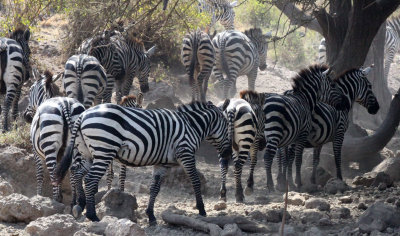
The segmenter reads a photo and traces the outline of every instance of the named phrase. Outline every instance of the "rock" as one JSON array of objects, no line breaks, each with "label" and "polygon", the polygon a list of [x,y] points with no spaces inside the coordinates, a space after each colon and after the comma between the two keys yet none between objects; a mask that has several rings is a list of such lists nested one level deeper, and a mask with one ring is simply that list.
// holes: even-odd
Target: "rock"
[{"label": "rock", "polygon": [[9,222],[24,222],[28,223],[31,221],[43,216],[47,216],[58,213],[63,213],[65,206],[49,198],[40,196],[36,196],[31,199],[27,197],[20,194],[15,193],[0,199],[0,221]]},{"label": "rock", "polygon": [[385,183],[387,187],[389,187],[393,185],[393,181],[389,175],[384,172],[367,172],[362,176],[358,176],[354,178],[352,183],[355,185],[360,185],[368,187],[370,186],[374,187],[378,187],[380,183]]},{"label": "rock", "polygon": [[[194,191],[190,180],[181,166],[177,167],[174,167],[170,168],[170,171],[168,171],[164,178],[162,186],[165,187],[176,188],[187,191],[190,193],[194,193]],[[202,194],[206,193],[207,187],[206,179],[202,173],[198,171],[199,179],[200,177],[201,186],[201,190]]]},{"label": "rock", "polygon": [[329,226],[333,224],[331,220],[329,218],[325,217],[321,219],[320,219],[318,223],[320,226]]},{"label": "rock", "polygon": [[396,200],[395,205],[397,208],[400,208],[400,200]]},{"label": "rock", "polygon": [[355,185],[359,185],[369,187],[371,185],[374,180],[373,176],[364,174],[363,176],[357,176],[353,179],[352,184]]},{"label": "rock", "polygon": [[312,227],[304,233],[304,236],[324,236],[325,234],[320,230],[316,227]]},{"label": "rock", "polygon": [[320,222],[318,221],[324,217],[324,215],[318,211],[310,209],[303,210],[300,216],[301,222],[304,224],[314,224]]},{"label": "rock", "polygon": [[351,196],[342,196],[344,197],[340,197],[339,200],[341,203],[348,204],[353,202],[353,198],[352,200]]},{"label": "rock", "polygon": [[335,194],[338,192],[342,193],[346,191],[349,188],[346,183],[345,184],[342,180],[334,178],[331,178],[327,183],[324,188],[324,191],[327,193],[331,194]]},{"label": "rock", "polygon": [[386,184],[387,187],[389,187],[393,185],[393,181],[389,175],[383,172],[378,172],[375,177],[374,181],[372,182],[371,186],[376,187],[378,187],[380,183],[382,183]]},{"label": "rock", "polygon": [[388,197],[386,200],[387,203],[395,203],[396,200],[395,197]]},{"label": "rock", "polygon": [[[325,186],[325,185],[328,181],[328,180],[332,178],[332,175],[323,168],[324,167],[318,166],[316,170],[316,185]],[[306,167],[304,172],[303,170],[302,173],[302,181],[304,185],[304,186],[311,185],[311,183],[312,167]]]},{"label": "rock", "polygon": [[221,211],[221,210],[225,210],[227,207],[226,202],[222,201],[220,201],[214,205],[214,210]]},{"label": "rock", "polygon": [[96,234],[91,232],[88,232],[87,229],[83,228],[85,229],[82,229],[74,233],[73,236],[101,236],[100,234]]},{"label": "rock", "polygon": [[102,191],[98,191],[95,195],[95,204],[99,204],[104,196],[108,191],[109,190],[100,190]]},{"label": "rock", "polygon": [[[36,196],[36,173],[35,162],[33,156],[33,154],[29,155],[26,154],[24,149],[19,148],[11,146],[6,146],[8,147],[0,148],[0,169],[1,177],[6,181],[10,183],[14,190],[14,193],[19,193],[28,197]],[[62,184],[63,203],[70,204],[71,200],[71,187],[68,173]],[[43,195],[50,197],[52,196],[52,187],[50,183],[50,178],[46,167],[43,165],[44,174],[43,191]]]},{"label": "rock", "polygon": [[138,207],[135,195],[125,192],[122,192],[118,189],[111,189],[104,195],[100,202],[97,206],[97,214],[100,219],[106,215],[113,216],[120,218],[127,218],[135,221],[136,219],[135,211]]},{"label": "rock", "polygon": [[[283,234],[285,236],[297,236],[298,234],[293,226],[287,225],[284,226]],[[279,226],[279,235],[282,235],[281,233],[281,229]]]},{"label": "rock", "polygon": [[328,201],[324,199],[320,198],[309,198],[305,203],[305,207],[308,209],[317,209],[321,211],[329,211],[330,209],[330,205]]},{"label": "rock", "polygon": [[387,187],[386,183],[379,183],[378,188],[378,190],[383,191],[387,189]]},{"label": "rock", "polygon": [[257,210],[253,210],[255,211],[251,211],[249,214],[249,216],[253,219],[258,221],[262,221],[266,219],[266,215],[263,213]]},{"label": "rock", "polygon": [[339,217],[342,219],[347,219],[351,217],[351,214],[350,209],[343,207],[338,209]]},{"label": "rock", "polygon": [[5,180],[0,176],[0,197],[3,196],[7,196],[13,193],[14,193],[14,189],[10,183]]},{"label": "rock", "polygon": [[108,225],[105,231],[105,236],[128,236],[132,235],[139,236],[145,236],[146,234],[144,230],[137,224],[127,219],[121,219],[113,223]]},{"label": "rock", "polygon": [[392,158],[387,158],[380,163],[380,164],[373,168],[371,172],[377,172],[375,173],[383,172],[388,175],[389,175],[392,181],[400,181],[400,170],[399,172],[400,166],[400,155],[396,155],[396,157]]},{"label": "rock", "polygon": [[72,215],[66,214],[56,214],[51,216],[45,217],[41,217],[29,223],[25,228],[25,232],[31,235],[50,236],[55,236],[53,235],[62,236],[69,236],[80,230],[83,227],[78,223],[76,221]]},{"label": "rock", "polygon": [[301,188],[301,191],[308,193],[315,193],[319,191],[318,185],[314,184],[305,184],[307,185],[303,185]]},{"label": "rock", "polygon": [[238,224],[227,224],[223,226],[225,227],[224,228],[221,233],[221,236],[239,236],[243,235],[242,231],[240,229],[237,225]]},{"label": "rock", "polygon": [[368,208],[365,203],[361,202],[360,202],[357,207],[358,209],[362,210],[366,210]]},{"label": "rock", "polygon": [[137,187],[137,192],[140,193],[150,194],[150,190],[149,186],[147,186],[143,184],[140,183]]},{"label": "rock", "polygon": [[375,230],[382,231],[389,227],[395,228],[400,226],[400,210],[393,207],[389,205],[387,205],[380,201],[378,201],[369,207],[359,218],[358,225],[362,233],[369,233]]},{"label": "rock", "polygon": [[256,195],[255,200],[258,204],[267,204],[271,201],[265,196],[257,196]]},{"label": "rock", "polygon": [[[288,195],[288,205],[304,206],[306,200],[310,198],[310,195],[301,193],[293,192],[289,192]],[[283,194],[283,200],[285,200],[285,194]]]},{"label": "rock", "polygon": [[[265,215],[267,222],[271,222],[276,223],[281,222],[283,218],[284,209],[270,209],[272,210],[267,210]],[[285,217],[287,222],[291,217],[291,214],[290,216],[289,212],[286,212],[286,216]]]}]

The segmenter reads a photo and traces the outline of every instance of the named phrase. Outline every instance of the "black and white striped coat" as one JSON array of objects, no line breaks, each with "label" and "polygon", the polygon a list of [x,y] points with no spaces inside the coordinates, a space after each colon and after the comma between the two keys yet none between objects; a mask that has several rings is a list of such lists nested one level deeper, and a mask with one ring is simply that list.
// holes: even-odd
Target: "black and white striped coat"
[{"label": "black and white striped coat", "polygon": [[[300,71],[298,75],[293,78],[293,93],[288,95],[272,95],[265,96],[252,91],[241,92],[241,98],[247,101],[251,104],[259,119],[262,119],[264,123],[264,135],[266,142],[266,149],[264,159],[266,164],[267,180],[267,186],[269,190],[274,190],[271,168],[273,159],[278,148],[287,146],[293,143],[296,144],[295,156],[300,155],[307,141],[308,136],[311,129],[311,115],[318,101],[328,102],[337,108],[344,109],[346,105],[342,95],[338,90],[334,82],[329,79],[326,75],[328,68],[320,65],[314,65]],[[252,187],[254,183],[248,182],[248,187]]]},{"label": "black and white striped coat", "polygon": [[111,99],[113,84],[107,83],[107,78],[105,70],[95,57],[84,54],[72,55],[66,62],[65,67],[63,81],[63,86],[67,97],[75,98],[87,108],[88,108],[96,103],[107,102],[111,102]]},{"label": "black and white striped coat", "polygon": [[198,30],[184,36],[182,45],[181,56],[181,60],[184,66],[189,77],[189,81],[192,87],[192,101],[198,100],[198,101],[206,102],[206,95],[208,84],[208,80],[211,74],[214,65],[215,59],[215,52],[211,41],[209,35],[199,30]]},{"label": "black and white striped coat", "polygon": [[[85,110],[84,106],[75,99],[62,97],[58,97],[56,98],[50,98],[44,101],[39,106],[33,118],[30,131],[31,137],[31,141],[33,148],[34,158],[36,163],[37,193],[38,195],[42,195],[43,178],[43,159],[50,174],[50,178],[53,183],[54,179],[54,172],[57,162],[61,157],[66,146],[66,140],[68,140],[71,134],[73,123],[80,114]],[[61,202],[62,198],[60,190],[60,184],[53,186],[53,199]]]},{"label": "black and white striped coat", "polygon": [[20,96],[23,82],[27,80],[29,76],[30,65],[29,62],[30,51],[28,43],[30,36],[30,31],[18,29],[10,35],[10,38],[0,38],[0,89],[2,93],[6,93],[2,110],[3,128],[3,132],[8,131],[9,129],[9,113],[12,105],[12,119],[15,120],[18,114],[18,103]]},{"label": "black and white striped coat", "polygon": [[[323,145],[332,141],[336,167],[337,178],[342,179],[341,164],[341,150],[344,136],[349,124],[349,114],[354,102],[357,102],[366,108],[370,114],[376,114],[379,109],[379,104],[372,90],[371,84],[366,77],[371,69],[371,67],[363,69],[351,69],[339,76],[337,80],[338,88],[344,96],[349,108],[340,111],[331,106],[319,101],[312,115],[312,128],[308,138],[308,142],[305,147],[308,148],[314,147],[313,168],[311,182],[315,184],[316,169],[318,165],[320,152]],[[293,186],[291,168],[294,160],[294,156],[290,156],[288,164],[288,180],[290,185]],[[300,172],[301,166],[296,165],[297,173]]]},{"label": "black and white striped coat", "polygon": [[[222,83],[223,91],[223,98],[233,97],[236,92],[236,80],[239,75],[247,75],[248,79],[248,90],[255,90],[255,81],[257,77],[258,68],[265,70],[267,66],[266,63],[266,59],[268,46],[267,39],[270,34],[263,35],[260,29],[255,28],[245,31],[244,34],[238,31],[231,30],[222,32],[215,36],[212,41],[215,51],[216,58],[214,70],[214,73],[220,84]],[[225,73],[226,78],[223,77]]]},{"label": "black and white striped coat", "polygon": [[198,8],[200,13],[204,12],[211,15],[211,20],[209,26],[208,24],[208,29],[209,29],[214,26],[217,22],[219,22],[224,26],[225,30],[233,30],[235,29],[234,25],[235,13],[233,9],[237,4],[237,1],[230,2],[226,0],[198,0]]},{"label": "black and white striped coat", "polygon": [[[94,195],[97,191],[99,181],[111,162],[116,158],[121,162],[130,166],[139,166],[154,165],[153,180],[150,190],[150,200],[146,212],[149,217],[150,225],[156,222],[153,209],[155,200],[160,188],[160,183],[168,165],[181,164],[190,177],[195,191],[197,206],[201,215],[206,215],[200,189],[200,181],[196,170],[194,154],[203,139],[207,138],[217,149],[224,159],[231,155],[231,146],[228,139],[227,122],[223,115],[222,111],[211,103],[204,103],[197,102],[179,107],[176,112],[164,109],[150,110],[145,110],[134,108],[126,108],[112,104],[102,104],[87,110],[81,115],[75,123],[73,136],[60,165],[57,169],[57,179],[56,184],[61,180],[72,161],[72,150],[76,147],[85,156],[93,158],[93,164],[85,178],[85,188],[87,208],[86,216],[92,220],[98,220],[95,212]],[[78,139],[83,139],[83,142]]]},{"label": "black and white striped coat", "polygon": [[155,46],[146,51],[142,42],[132,36],[128,35],[115,34],[114,36],[100,35],[96,36],[93,40],[91,40],[88,54],[97,58],[106,71],[107,75],[107,82],[112,83],[115,81],[117,93],[117,103],[119,103],[122,96],[128,95],[131,88],[134,77],[138,78],[140,86],[140,91],[144,93],[149,90],[148,80],[150,68],[150,57],[154,54]]}]

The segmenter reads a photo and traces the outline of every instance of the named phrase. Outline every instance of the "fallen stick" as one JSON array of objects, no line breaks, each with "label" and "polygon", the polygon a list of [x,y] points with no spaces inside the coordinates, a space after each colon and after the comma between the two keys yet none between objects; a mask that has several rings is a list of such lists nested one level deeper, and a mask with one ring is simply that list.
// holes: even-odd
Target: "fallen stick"
[{"label": "fallen stick", "polygon": [[276,228],[275,227],[269,228],[255,222],[251,221],[245,217],[241,216],[218,216],[216,217],[199,217],[197,218],[201,220],[208,223],[212,223],[217,225],[222,228],[227,224],[237,224],[240,229],[245,232],[258,233],[267,233],[276,232]]},{"label": "fallen stick", "polygon": [[168,210],[167,210],[161,213],[161,215],[163,220],[167,223],[175,225],[185,226],[196,230],[201,231],[208,233],[212,236],[220,236],[222,229],[217,225],[213,223],[208,223],[199,219],[197,219],[190,217],[182,215],[176,214]]}]

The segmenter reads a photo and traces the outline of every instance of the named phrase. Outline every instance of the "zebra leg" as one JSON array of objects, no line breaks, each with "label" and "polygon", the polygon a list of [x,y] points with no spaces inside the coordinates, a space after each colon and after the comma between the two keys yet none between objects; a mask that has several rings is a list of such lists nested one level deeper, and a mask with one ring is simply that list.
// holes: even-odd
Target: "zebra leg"
[{"label": "zebra leg", "polygon": [[[53,200],[57,201],[58,202],[62,202],[63,196],[62,198],[61,189],[61,184],[60,184],[56,186],[52,186],[53,196]],[[49,158],[46,158],[46,163],[48,171],[49,170],[51,182],[53,182],[55,181],[54,172],[56,165],[55,163],[49,163],[47,159]]]},{"label": "zebra leg", "polygon": [[114,157],[110,153],[107,157],[105,152],[100,155],[93,154],[93,158],[94,162],[90,169],[88,174],[85,177],[85,184],[86,206],[86,216],[89,220],[94,221],[100,221],[96,214],[95,207],[95,200],[94,196],[98,191],[98,184],[100,180],[105,173],[107,169],[112,161]]},{"label": "zebra leg", "polygon": [[203,69],[203,71],[201,71],[198,77],[200,92],[200,99],[202,102],[206,102],[206,95],[208,87],[208,81],[211,74],[211,72],[212,66],[209,70]]},{"label": "zebra leg", "polygon": [[269,139],[267,142],[266,148],[267,146],[264,156],[264,161],[267,177],[267,187],[270,192],[274,191],[274,185],[272,177],[272,171],[271,169],[272,165],[274,156],[275,157],[277,150],[277,142],[270,143],[272,142]]},{"label": "zebra leg", "polygon": [[228,169],[228,162],[230,161],[224,158],[223,158],[219,155],[220,168],[221,172],[221,182],[220,195],[220,199],[226,202],[226,176]]},{"label": "zebra leg", "polygon": [[316,184],[316,170],[318,166],[320,158],[320,154],[322,147],[323,146],[321,146],[313,148],[313,168],[311,178],[311,182],[312,184]]},{"label": "zebra leg", "polygon": [[292,171],[293,163],[295,158],[294,154],[295,146],[294,144],[289,146],[286,157],[287,161],[287,178],[286,178],[288,182],[289,188],[289,189],[294,190],[295,188],[294,181],[293,183]]},{"label": "zebra leg", "polygon": [[258,141],[256,140],[250,148],[250,171],[249,176],[247,181],[247,185],[245,189],[245,193],[246,195],[250,195],[253,193],[254,179],[254,170],[257,163],[257,152],[258,148],[256,144],[254,144]]},{"label": "zebra leg", "polygon": [[17,119],[18,115],[18,105],[21,93],[22,87],[19,87],[16,92],[16,93],[12,107],[13,107],[12,114],[12,120],[15,121]]},{"label": "zebra leg", "polygon": [[236,191],[235,195],[236,201],[237,203],[241,203],[244,202],[244,197],[242,185],[241,181],[241,177],[243,166],[247,158],[248,154],[248,152],[243,152],[239,151],[239,155],[238,158],[235,159],[234,164],[235,170],[234,168],[234,173],[236,185]]},{"label": "zebra leg", "polygon": [[286,181],[284,177],[283,166],[284,157],[286,152],[284,147],[278,149],[278,152],[276,156],[278,159],[278,167],[277,184],[277,190],[282,191],[282,192],[286,190]]},{"label": "zebra leg", "polygon": [[119,188],[121,192],[124,192],[126,176],[126,171],[127,167],[126,165],[121,163],[119,178]]},{"label": "zebra leg", "polygon": [[296,172],[296,177],[295,181],[298,189],[299,191],[302,185],[301,178],[301,174],[302,156],[304,148],[304,145],[301,143],[297,143],[296,146],[295,150]]},{"label": "zebra leg", "polygon": [[42,195],[43,181],[43,165],[41,157],[34,151],[34,158],[36,165],[36,171],[37,189],[37,195]]},{"label": "zebra leg", "polygon": [[72,214],[75,218],[79,218],[80,217],[82,212],[86,205],[86,199],[85,192],[83,186],[83,178],[87,172],[83,172],[81,169],[80,171],[76,171],[73,178],[74,180],[77,196],[78,199],[77,202],[78,205],[73,204],[75,205],[72,208]]},{"label": "zebra leg", "polygon": [[15,91],[17,90],[7,89],[7,92],[5,98],[3,108],[4,106],[3,113],[3,133],[9,130],[9,111],[12,104],[15,98],[16,93]]},{"label": "zebra leg", "polygon": [[333,142],[333,148],[335,160],[337,174],[337,178],[341,180],[343,180],[342,176],[341,167],[341,152],[344,135],[345,134],[341,134],[339,135],[337,134]]},{"label": "zebra leg", "polygon": [[155,200],[160,190],[160,188],[161,182],[167,171],[167,167],[157,165],[153,167],[153,175],[152,173],[153,179],[150,188],[150,196],[148,205],[146,211],[146,213],[149,219],[149,225],[156,225],[157,223],[156,219],[154,215],[154,206]]},{"label": "zebra leg", "polygon": [[111,75],[107,74],[107,81],[106,88],[102,95],[103,103],[111,103],[112,91],[114,87],[115,82],[115,78]]},{"label": "zebra leg", "polygon": [[[255,90],[255,82],[257,77],[258,67],[259,66],[255,65],[252,70],[251,70],[249,74],[247,74],[248,80],[248,89],[251,90]],[[257,62],[256,64],[258,64]]]},{"label": "zebra leg", "polygon": [[111,162],[108,169],[107,170],[107,179],[106,179],[108,191],[109,190],[112,188],[112,183],[114,176],[113,166],[113,162]]},{"label": "zebra leg", "polygon": [[185,156],[180,158],[181,161],[180,161],[186,173],[190,178],[194,191],[196,199],[196,206],[199,211],[199,215],[206,216],[206,212],[204,208],[204,205],[201,193],[201,185],[200,178],[199,178],[195,163],[195,159],[193,155],[189,155],[191,156]]},{"label": "zebra leg", "polygon": [[70,214],[74,213],[72,211],[72,210],[75,205],[76,205],[77,199],[77,188],[75,182],[75,177],[73,177],[77,174],[71,169],[70,170],[70,183],[72,191],[72,198],[70,206],[71,210],[70,208]]}]

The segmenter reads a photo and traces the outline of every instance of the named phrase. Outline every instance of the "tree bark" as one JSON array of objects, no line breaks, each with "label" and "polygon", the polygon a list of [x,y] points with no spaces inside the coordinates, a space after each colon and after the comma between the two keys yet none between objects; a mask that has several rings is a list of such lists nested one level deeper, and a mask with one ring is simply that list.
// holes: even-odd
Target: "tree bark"
[{"label": "tree bark", "polygon": [[389,110],[384,121],[376,131],[374,134],[366,137],[358,138],[346,137],[343,144],[342,151],[343,156],[347,156],[352,161],[362,161],[364,156],[376,153],[383,149],[386,145],[391,139],[397,130],[400,120],[400,87],[392,100],[390,105]]}]

